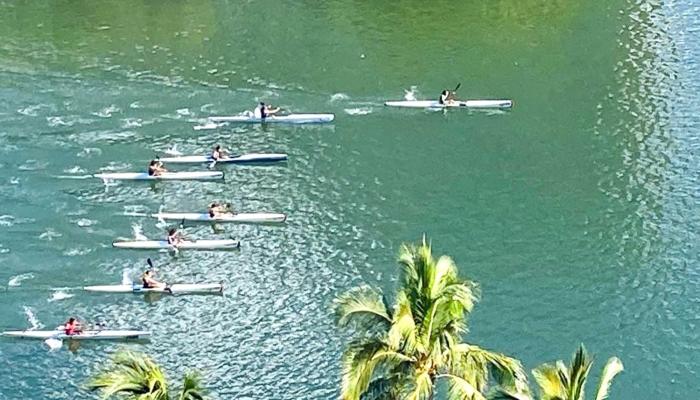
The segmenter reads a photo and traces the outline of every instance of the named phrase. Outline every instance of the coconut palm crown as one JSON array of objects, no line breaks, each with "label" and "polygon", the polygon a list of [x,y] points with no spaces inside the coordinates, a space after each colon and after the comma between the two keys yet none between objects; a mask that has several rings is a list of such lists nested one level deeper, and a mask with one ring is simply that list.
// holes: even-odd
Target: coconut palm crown
[{"label": "coconut palm crown", "polygon": [[[568,366],[560,360],[553,364],[543,364],[532,371],[534,377],[539,389],[539,400],[585,400],[585,386],[593,361],[586,351],[584,346],[580,345]],[[625,369],[622,363],[618,357],[611,357],[605,364],[596,392],[594,400],[603,400],[608,398],[610,386],[614,377]],[[530,396],[523,393],[510,393],[506,390],[500,390],[498,395],[494,396],[493,399],[512,400],[532,400]]]},{"label": "coconut palm crown", "polygon": [[338,326],[354,328],[353,337],[342,356],[342,377],[341,400],[392,400],[397,399],[420,400],[433,398],[439,380],[446,382],[448,399],[464,399],[483,400],[489,385],[495,382],[514,394],[526,389],[526,377],[519,362],[515,359],[461,341],[467,330],[467,318],[478,298],[478,289],[475,283],[458,278],[458,268],[450,257],[433,258],[430,246],[424,237],[419,245],[402,245],[398,261],[401,268],[400,285],[391,308],[378,290],[365,286],[354,288],[336,298],[334,305]]},{"label": "coconut palm crown", "polygon": [[86,386],[91,390],[100,390],[103,399],[115,397],[133,400],[169,400],[175,398],[179,400],[204,400],[203,389],[198,375],[193,373],[185,374],[182,386],[178,392],[177,397],[173,397],[162,369],[146,355],[123,350],[116,353],[113,357],[112,364],[96,374]]}]

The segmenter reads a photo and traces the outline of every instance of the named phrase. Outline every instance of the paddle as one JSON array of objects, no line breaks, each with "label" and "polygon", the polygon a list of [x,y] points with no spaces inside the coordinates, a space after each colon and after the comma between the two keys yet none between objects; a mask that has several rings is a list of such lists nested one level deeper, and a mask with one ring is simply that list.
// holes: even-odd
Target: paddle
[{"label": "paddle", "polygon": [[459,83],[458,83],[454,90],[451,92],[451,96],[448,96],[448,101],[456,101],[455,95],[457,91],[461,86],[461,82]]}]

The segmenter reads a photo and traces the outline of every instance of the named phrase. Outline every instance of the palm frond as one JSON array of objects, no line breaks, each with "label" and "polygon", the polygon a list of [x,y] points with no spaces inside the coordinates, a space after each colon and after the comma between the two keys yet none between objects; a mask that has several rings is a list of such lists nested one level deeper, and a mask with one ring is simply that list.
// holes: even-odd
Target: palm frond
[{"label": "palm frond", "polygon": [[483,392],[486,388],[489,379],[489,375],[493,376],[494,380],[505,389],[509,389],[518,392],[526,392],[527,388],[527,378],[520,362],[517,360],[500,353],[493,352],[474,345],[462,343],[453,346],[450,352],[450,365],[451,373],[467,380],[478,390]]},{"label": "palm frond", "polygon": [[534,400],[529,392],[530,391],[517,391],[503,388],[499,387],[489,392],[486,396],[488,400]]},{"label": "palm frond", "polygon": [[532,373],[535,380],[539,387],[542,400],[568,400],[565,383],[561,380],[560,367],[552,364],[543,364],[533,370]]},{"label": "palm frond", "polygon": [[387,336],[388,343],[392,349],[397,350],[401,349],[408,354],[412,354],[418,345],[416,331],[416,327],[410,304],[405,292],[400,291],[397,297],[396,303],[393,315],[393,320]]},{"label": "palm frond", "polygon": [[430,290],[430,298],[435,299],[439,296],[446,286],[455,282],[458,280],[457,268],[452,258],[448,256],[441,256],[432,266],[434,271],[432,274],[432,280],[429,284]]},{"label": "palm frond", "polygon": [[428,370],[424,370],[414,376],[409,378],[409,383],[405,387],[405,392],[401,396],[402,399],[411,400],[429,400],[433,391],[433,382]]},{"label": "palm frond", "polygon": [[381,357],[376,359],[375,356],[380,353],[388,350],[388,346],[379,338],[362,338],[351,343],[346,349],[343,355],[342,382],[341,387],[341,398],[344,400],[359,400],[361,396],[367,389],[373,377],[377,364],[381,362]]},{"label": "palm frond", "polygon": [[399,398],[398,388],[400,385],[399,381],[400,377],[397,375],[392,375],[392,376],[375,379],[369,384],[365,392],[361,395],[360,400],[398,400]]},{"label": "palm frond", "polygon": [[178,397],[179,400],[204,400],[204,389],[202,384],[202,380],[200,375],[196,373],[186,373],[183,380],[182,388]]},{"label": "palm frond", "polygon": [[161,368],[147,356],[129,351],[119,351],[113,356],[112,364],[100,372],[88,382],[87,388],[91,390],[101,390],[103,400],[116,395],[136,396],[145,395],[154,400],[168,400],[168,385]]},{"label": "palm frond", "polygon": [[471,400],[486,400],[484,395],[466,380],[457,376],[448,374],[446,374],[437,376],[440,378],[444,378],[448,379],[449,383],[448,400],[462,400],[466,399]]},{"label": "palm frond", "polygon": [[387,329],[392,320],[380,292],[366,285],[352,289],[337,297],[334,301],[334,308],[338,325],[344,327],[350,324],[354,324],[357,329],[369,331],[379,328],[383,329]]},{"label": "palm frond", "polygon": [[568,400],[584,400],[585,396],[585,383],[591,367],[592,361],[588,355],[582,343],[577,350],[570,364],[568,372],[569,372]]},{"label": "palm frond", "polygon": [[603,370],[597,390],[595,400],[604,400],[608,397],[609,391],[610,386],[615,376],[624,370],[624,367],[620,359],[616,357],[612,357],[607,361]]}]

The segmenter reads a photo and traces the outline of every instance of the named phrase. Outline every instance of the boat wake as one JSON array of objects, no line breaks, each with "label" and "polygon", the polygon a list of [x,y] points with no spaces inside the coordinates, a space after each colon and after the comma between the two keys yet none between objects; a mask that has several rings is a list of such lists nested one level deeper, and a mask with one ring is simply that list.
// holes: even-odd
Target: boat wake
[{"label": "boat wake", "polygon": [[7,214],[5,215],[0,215],[0,226],[8,227],[14,225],[14,223],[15,217],[11,215]]},{"label": "boat wake", "polygon": [[125,268],[122,272],[122,279],[121,284],[124,285],[132,285],[133,283],[132,279],[130,277],[130,270]]},{"label": "boat wake", "polygon": [[219,124],[212,122],[207,122],[201,125],[196,125],[192,128],[195,130],[210,130],[215,129],[224,124]]},{"label": "boat wake", "polygon": [[349,115],[355,116],[356,115],[367,115],[372,113],[373,109],[370,107],[360,107],[358,108],[354,108],[344,109],[345,113]]},{"label": "boat wake", "polygon": [[132,224],[132,229],[135,241],[136,240],[148,240],[148,239],[143,233],[143,229],[141,225],[137,223],[133,223],[135,224]]},{"label": "boat wake", "polygon": [[69,179],[80,180],[89,179],[93,177],[93,175],[59,175],[53,176],[54,178],[59,179]]},{"label": "boat wake", "polygon": [[17,275],[10,278],[8,282],[8,286],[12,287],[16,287],[21,285],[21,282],[25,280],[32,279],[35,277],[33,273],[25,273],[23,274]]},{"label": "boat wake", "polygon": [[70,294],[60,290],[53,292],[51,296],[47,301],[50,302],[58,301],[73,297],[74,297],[74,294]]},{"label": "boat wake", "polygon": [[404,95],[404,99],[408,101],[413,101],[417,100],[416,94],[417,95],[418,93],[417,86],[413,85],[414,86],[411,86],[409,90],[404,90],[405,94]]},{"label": "boat wake", "polygon": [[182,156],[180,155],[184,154],[177,150],[177,144],[173,144],[172,147],[166,150],[164,150],[164,153],[168,155],[178,156]]},{"label": "boat wake", "polygon": [[350,99],[350,96],[344,93],[336,93],[330,96],[330,102],[344,101]]},{"label": "boat wake", "polygon": [[24,306],[24,312],[27,318],[27,320],[30,326],[28,330],[35,330],[40,329],[44,327],[44,325],[39,321],[34,312],[30,307],[26,306]]}]

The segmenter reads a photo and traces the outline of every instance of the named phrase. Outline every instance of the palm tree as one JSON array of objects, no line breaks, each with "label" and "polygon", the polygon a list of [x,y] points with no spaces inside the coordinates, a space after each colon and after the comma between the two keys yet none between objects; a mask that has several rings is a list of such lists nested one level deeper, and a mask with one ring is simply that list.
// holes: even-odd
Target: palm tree
[{"label": "palm tree", "polygon": [[[544,364],[531,371],[538,385],[541,400],[585,400],[585,385],[593,360],[588,355],[582,344],[573,356],[568,368],[561,359],[554,364]],[[624,369],[621,361],[616,357],[611,357],[605,365],[596,393],[595,400],[603,400],[608,398],[610,386],[614,377]],[[518,393],[510,393],[506,390],[499,390],[498,394],[492,397],[493,399],[514,400],[531,400],[530,394]]]},{"label": "palm tree", "polygon": [[[119,396],[126,399],[141,400],[170,400],[171,396],[167,381],[161,368],[144,354],[123,350],[116,353],[113,357],[113,366],[106,368],[93,377],[87,386],[91,390],[101,390],[104,399]],[[177,396],[177,400],[204,400],[203,390],[199,376],[193,373],[188,373],[184,375],[183,385]]]},{"label": "palm tree", "polygon": [[339,327],[353,326],[355,335],[343,353],[341,399],[346,400],[391,400],[398,399],[423,400],[432,398],[439,380],[447,382],[449,399],[463,399],[484,400],[488,384],[493,380],[515,394],[526,388],[526,377],[519,362],[512,358],[461,341],[466,329],[467,318],[479,296],[477,286],[471,281],[459,279],[457,266],[450,257],[442,256],[437,260],[433,258],[430,246],[425,237],[418,246],[402,245],[398,261],[402,269],[400,284],[391,310],[380,292],[367,286],[354,288],[336,298],[334,305]]}]

